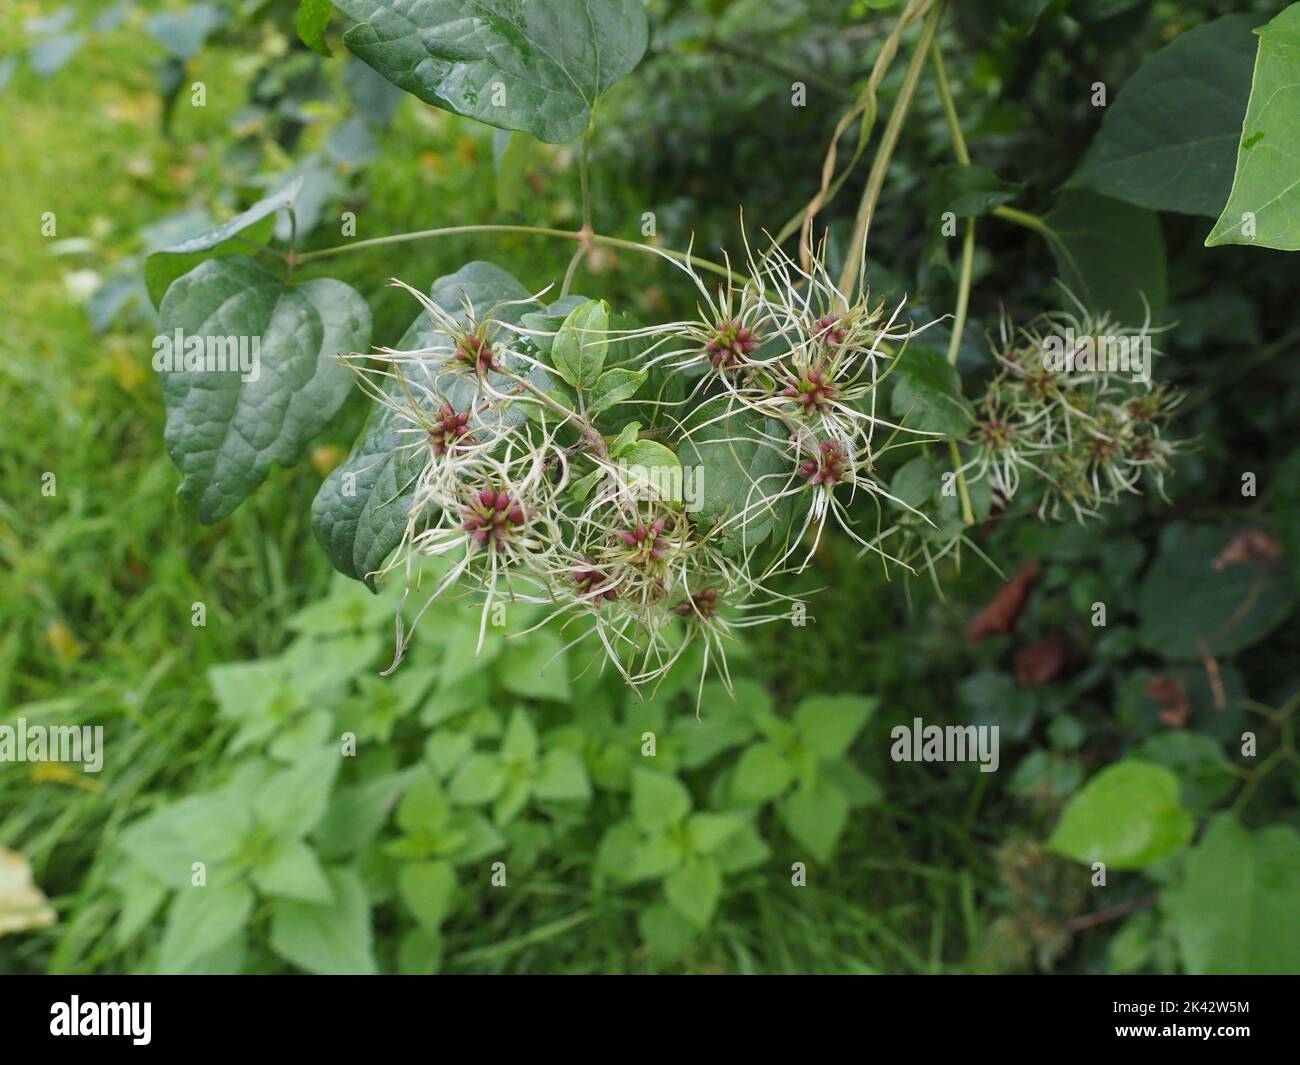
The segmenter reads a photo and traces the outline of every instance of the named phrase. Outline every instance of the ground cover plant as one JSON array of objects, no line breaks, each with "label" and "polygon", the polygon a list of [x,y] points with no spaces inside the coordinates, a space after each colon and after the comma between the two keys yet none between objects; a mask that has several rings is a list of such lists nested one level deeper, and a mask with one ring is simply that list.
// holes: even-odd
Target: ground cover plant
[{"label": "ground cover plant", "polygon": [[[29,299],[8,339],[4,531],[7,725],[103,727],[103,769],[6,754],[0,780],[9,892],[0,901],[0,965],[10,971],[311,971],[1296,972],[1300,942],[1285,914],[1300,882],[1293,635],[1297,546],[1294,204],[1292,84],[1300,6],[1138,3],[767,5],[568,0],[533,6],[349,1],[40,10],[5,31],[4,95],[30,101],[6,139],[34,179],[13,205],[5,267]],[[51,146],[47,126],[86,107],[71,80],[92,70],[99,141]],[[100,190],[77,187],[98,166],[113,176]]]}]

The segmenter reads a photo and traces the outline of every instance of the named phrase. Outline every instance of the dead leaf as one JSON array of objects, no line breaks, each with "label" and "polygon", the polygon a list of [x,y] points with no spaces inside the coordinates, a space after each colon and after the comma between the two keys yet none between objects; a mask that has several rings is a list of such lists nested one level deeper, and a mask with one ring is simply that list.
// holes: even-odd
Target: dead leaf
[{"label": "dead leaf", "polygon": [[1014,672],[1017,683],[1021,685],[1041,684],[1048,682],[1058,675],[1066,663],[1068,647],[1061,632],[1053,632],[1035,642],[1017,649],[1014,656]]},{"label": "dead leaf", "polygon": [[967,630],[967,637],[970,642],[976,643],[991,635],[1006,633],[1012,630],[1024,605],[1028,592],[1040,575],[1040,569],[1037,562],[1030,562],[988,603]]},{"label": "dead leaf", "polygon": [[1148,681],[1145,687],[1146,696],[1164,708],[1160,713],[1160,720],[1171,726],[1180,728],[1185,726],[1190,712],[1190,703],[1185,686],[1182,682],[1174,678],[1163,676],[1153,676]]},{"label": "dead leaf", "polygon": [[20,853],[0,847],[0,935],[49,926],[56,922],[57,914],[39,888],[35,885],[28,860]]},{"label": "dead leaf", "polygon": [[1258,529],[1247,529],[1237,533],[1223,549],[1213,562],[1211,567],[1218,573],[1228,566],[1250,562],[1274,563],[1283,557],[1283,550],[1276,538],[1266,531]]}]

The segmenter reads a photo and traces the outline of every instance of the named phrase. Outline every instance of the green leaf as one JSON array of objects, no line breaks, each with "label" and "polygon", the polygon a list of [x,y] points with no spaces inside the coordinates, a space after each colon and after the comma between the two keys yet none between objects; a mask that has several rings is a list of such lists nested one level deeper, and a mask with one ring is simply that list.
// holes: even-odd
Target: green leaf
[{"label": "green leaf", "polygon": [[450,783],[448,793],[453,802],[463,805],[476,805],[493,801],[501,794],[507,782],[505,770],[495,756],[480,752],[472,756],[463,763]]},{"label": "green leaf", "polygon": [[714,852],[731,838],[747,824],[746,819],[739,815],[710,813],[706,812],[693,815],[687,822],[687,833],[693,849],[697,854],[708,854]]},{"label": "green leaf", "polygon": [[617,368],[602,372],[593,390],[592,402],[589,408],[589,414],[593,416],[634,396],[648,378],[649,374],[646,370],[633,371],[627,369]]},{"label": "green leaf", "polygon": [[569,313],[553,342],[551,352],[552,363],[561,378],[573,388],[591,389],[598,381],[607,355],[609,307],[604,301],[590,300]]},{"label": "green leaf", "polygon": [[254,903],[253,893],[247,885],[239,881],[229,881],[200,887],[186,886],[179,890],[171,905],[157,960],[157,972],[165,974],[181,973],[234,937],[247,921]]},{"label": "green leaf", "polygon": [[1223,974],[1293,974],[1300,970],[1300,922],[1296,921],[1295,906],[1300,894],[1300,836],[1290,826],[1274,825],[1249,833],[1230,815],[1222,814],[1211,823],[1200,843],[1188,854],[1182,882],[1166,892],[1164,905],[1187,971],[1194,975]]},{"label": "green leaf", "polygon": [[647,45],[647,20],[641,0],[549,0],[545,3],[518,3],[513,0],[479,0],[469,18],[463,5],[449,0],[335,0],[336,5],[359,24],[346,32],[344,40],[352,52],[392,82],[426,102],[498,127],[527,131],[547,142],[564,142],[579,136],[588,124],[596,99],[637,65]]},{"label": "green leaf", "polygon": [[210,870],[235,855],[252,828],[252,818],[247,806],[229,798],[218,796],[198,796],[182,800],[133,824],[123,833],[120,844],[124,852],[168,887],[183,888],[190,886],[193,862],[204,862]]},{"label": "green leaf", "polygon": [[1189,843],[1194,830],[1193,818],[1179,805],[1179,784],[1176,775],[1159,765],[1128,759],[1104,769],[1071,799],[1047,844],[1050,849],[1084,864],[1099,861],[1114,869],[1139,869],[1171,855]]},{"label": "green leaf", "polygon": [[511,693],[532,699],[548,699],[563,702],[569,701],[571,691],[567,669],[567,655],[564,649],[564,641],[552,631],[539,630],[517,640],[511,640],[509,652],[498,661],[496,672],[503,687]]},{"label": "green leaf", "polygon": [[960,377],[941,352],[927,346],[913,343],[904,349],[895,368],[896,378],[891,404],[892,414],[905,420],[910,429],[947,435],[960,435],[970,427],[973,417],[971,404],[961,396]]},{"label": "green leaf", "polygon": [[986,214],[995,208],[1016,199],[1023,189],[1022,185],[1001,180],[991,170],[978,166],[954,164],[938,168],[933,172],[934,190],[934,201],[939,212],[951,212],[960,217],[971,217]]},{"label": "green leaf", "polygon": [[700,930],[706,928],[711,920],[721,894],[722,876],[717,864],[709,858],[691,860],[668,875],[664,882],[665,895],[672,906]]},{"label": "green leaf", "polygon": [[[359,295],[343,283],[326,279],[291,287],[246,256],[232,256],[204,262],[172,284],[162,302],[154,360],[161,373],[167,413],[166,440],[171,456],[183,475],[180,496],[197,507],[199,520],[210,524],[228,515],[266,477],[271,461],[291,466],[346,398],[351,374],[334,356],[367,348],[371,325],[369,309]],[[164,361],[179,334],[186,349],[201,339],[212,354],[235,362],[235,369],[171,368]],[[240,372],[237,359],[226,354],[241,345],[249,357],[249,373]],[[179,363],[188,353],[173,352]]]},{"label": "green leaf", "polygon": [[445,862],[422,862],[405,865],[398,874],[398,889],[403,901],[422,927],[434,931],[440,928],[449,911],[456,886],[456,875],[452,866]]},{"label": "green leaf", "polygon": [[1223,211],[1205,242],[1208,247],[1225,244],[1251,244],[1288,251],[1300,250],[1300,183],[1296,176],[1300,166],[1300,150],[1295,132],[1300,125],[1300,4],[1291,4],[1257,32],[1260,38],[1231,191]]},{"label": "green leaf", "polygon": [[377,971],[371,948],[370,906],[360,876],[351,868],[338,868],[327,871],[334,899],[325,905],[282,899],[271,904],[270,946],[283,958],[302,969],[315,973],[333,975],[369,975]]},{"label": "green leaf", "polygon": [[795,710],[794,721],[802,736],[805,745],[823,760],[831,760],[842,755],[876,709],[877,703],[873,698],[850,695],[824,695],[805,698]]},{"label": "green leaf", "polygon": [[653,960],[659,964],[669,964],[678,960],[687,953],[697,934],[696,928],[673,907],[656,903],[641,911],[638,917],[638,928]]},{"label": "green leaf", "polygon": [[648,832],[661,831],[682,821],[691,810],[692,803],[689,793],[683,784],[674,777],[661,773],[639,768],[632,773],[632,811],[635,822]]},{"label": "green leaf", "polygon": [[727,846],[713,856],[724,873],[738,872],[761,865],[771,857],[771,849],[754,826],[750,824],[745,824],[727,840]]},{"label": "green leaf", "polygon": [[816,860],[825,863],[830,861],[837,842],[846,824],[850,807],[847,798],[833,783],[819,779],[816,783],[799,787],[781,801],[779,807],[782,818],[794,838],[808,849]]},{"label": "green leaf", "polygon": [[[328,475],[312,505],[313,530],[336,569],[375,588],[373,574],[399,544],[408,522],[409,500],[422,462],[418,452],[396,449],[411,438],[399,431],[403,419],[385,407],[374,411],[367,428],[346,461]],[[463,305],[467,300],[480,318],[492,310],[498,320],[516,325],[527,312],[528,291],[510,273],[491,263],[474,260],[452,274],[440,277],[431,285],[430,296],[440,307],[463,318]],[[406,351],[451,344],[446,334],[431,328],[427,313],[418,316],[396,346]],[[463,409],[474,394],[474,383],[447,375],[437,381],[449,401]]]},{"label": "green leaf", "polygon": [[[758,545],[789,518],[791,504],[772,501],[796,477],[790,457],[769,440],[784,439],[786,432],[779,422],[747,411],[729,416],[704,428],[697,429],[679,446],[678,457],[686,473],[683,483],[700,485],[700,499],[686,501],[697,522],[725,522],[718,543],[729,554]],[[716,403],[706,403],[696,412],[701,422],[722,413]]]},{"label": "green leaf", "polygon": [[281,834],[300,837],[315,827],[325,814],[331,790],[340,767],[341,755],[334,747],[324,747],[303,757],[297,764],[274,775],[257,794],[254,805],[259,821]]},{"label": "green leaf", "polygon": [[318,851],[327,859],[338,858],[358,853],[372,843],[386,821],[401,791],[401,776],[396,773],[388,773],[381,776],[339,789],[333,794],[326,812],[315,833]]},{"label": "green leaf", "polygon": [[421,464],[419,453],[397,449],[410,437],[398,431],[402,420],[385,406],[374,409],[367,427],[346,460],[332,471],[323,482],[312,505],[313,531],[337,571],[363,582],[376,591],[374,576],[401,540],[408,523],[408,509]]},{"label": "green leaf", "polygon": [[332,890],[311,848],[301,841],[290,837],[277,839],[261,863],[252,870],[252,878],[259,891],[264,895],[294,898],[309,902],[326,903],[332,900]]},{"label": "green leaf", "polygon": [[794,777],[794,770],[780,747],[772,742],[764,742],[748,747],[737,764],[731,787],[732,798],[737,804],[748,805],[761,804],[777,797],[788,788]]},{"label": "green leaf", "polygon": [[1249,93],[1254,46],[1251,30],[1255,20],[1251,15],[1227,15],[1180,35],[1169,44],[1148,56],[1105,110],[1101,126],[1081,164],[1067,183],[1069,187],[1084,188],[1140,207],[1217,217],[1229,195],[1234,156]]},{"label": "green leaf", "polygon": [[1222,557],[1234,537],[1229,531],[1176,523],[1162,530],[1157,558],[1145,575],[1136,597],[1141,645],[1168,658],[1201,658],[1205,655],[1230,655],[1262,640],[1289,616],[1295,601],[1295,590],[1279,559],[1252,555],[1234,560]]},{"label": "green leaf", "polygon": [[291,208],[301,191],[302,179],[295,179],[226,222],[209,231],[157,250],[148,256],[145,263],[145,280],[150,299],[155,307],[160,307],[169,285],[205,260],[249,252],[249,243],[262,244],[269,240],[273,231],[273,216],[280,210]]},{"label": "green leaf", "polygon": [[134,939],[152,918],[168,893],[168,887],[135,862],[118,863],[110,875],[109,881],[121,896],[122,906],[113,926],[113,938],[118,946],[126,946]]},{"label": "green leaf", "polygon": [[545,801],[585,801],[591,797],[591,788],[586,769],[581,758],[575,751],[559,748],[547,752],[542,758],[539,773],[533,784],[533,792],[537,799]]},{"label": "green leaf", "polygon": [[522,707],[516,707],[512,712],[500,745],[500,754],[503,760],[518,763],[534,763],[537,758],[539,743],[538,734],[528,713]]},{"label": "green leaf", "polygon": [[324,39],[324,34],[331,17],[333,5],[331,0],[300,0],[296,21],[296,28],[299,38],[314,51],[323,56],[329,57],[333,54]]},{"label": "green leaf", "polygon": [[1108,314],[1122,324],[1141,325],[1148,317],[1157,323],[1163,318],[1167,296],[1165,249],[1158,219],[1151,211],[1081,189],[1066,189],[1044,220],[1052,232],[1048,239],[1061,279],[1073,296],[1094,312]]}]

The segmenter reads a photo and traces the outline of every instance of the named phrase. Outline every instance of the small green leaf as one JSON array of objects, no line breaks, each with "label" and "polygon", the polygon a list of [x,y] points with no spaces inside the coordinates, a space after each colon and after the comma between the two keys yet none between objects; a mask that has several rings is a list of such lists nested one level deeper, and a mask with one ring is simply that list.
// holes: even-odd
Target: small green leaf
[{"label": "small green leaf", "polygon": [[867,697],[848,695],[824,695],[805,698],[795,711],[794,721],[801,734],[805,745],[823,760],[831,760],[842,755],[876,709],[876,700]]},{"label": "small green leaf", "polygon": [[634,421],[629,423],[621,429],[618,435],[609,445],[610,453],[613,458],[625,457],[636,443],[639,431],[642,427],[639,422]]},{"label": "small green leaf", "polygon": [[696,928],[673,907],[657,903],[641,911],[638,917],[638,928],[653,960],[659,964],[669,964],[679,960],[689,950],[697,935]]},{"label": "small green leaf", "polygon": [[274,901],[271,910],[270,943],[276,953],[298,967],[314,973],[333,975],[371,975],[377,970],[371,950],[370,907],[364,886],[357,872],[349,868],[338,868],[327,871],[334,897],[330,903],[319,904],[283,899]]},{"label": "small green leaf", "polygon": [[593,390],[593,397],[589,412],[593,416],[630,398],[643,386],[649,375],[645,370],[634,371],[626,369],[616,368],[602,373]]},{"label": "small green leaf", "polygon": [[632,777],[632,803],[633,815],[635,822],[648,832],[659,831],[682,821],[691,810],[692,802],[688,791],[681,782],[669,775],[644,769],[636,769]]},{"label": "small green leaf", "polygon": [[454,803],[465,805],[476,805],[493,801],[502,793],[507,781],[505,770],[495,756],[483,753],[473,755],[465,761],[452,779],[447,793]]},{"label": "small green leaf", "polygon": [[599,381],[607,352],[609,307],[604,301],[590,300],[569,313],[554,340],[551,351],[553,366],[564,381],[574,388],[590,389]]},{"label": "small green leaf", "polygon": [[1129,759],[1105,768],[1071,799],[1048,843],[1049,849],[1082,863],[1103,862],[1114,869],[1140,869],[1174,853],[1190,842],[1195,826],[1192,818],[1179,804],[1179,784],[1176,775],[1159,765]]},{"label": "small green leaf", "polygon": [[788,788],[794,777],[793,767],[779,746],[772,742],[764,742],[748,747],[736,767],[731,786],[732,800],[743,805],[757,805],[776,798]]},{"label": "small green leaf", "polygon": [[272,776],[258,793],[254,801],[254,809],[259,821],[281,834],[300,837],[315,827],[324,815],[333,783],[340,767],[341,755],[334,747],[324,747],[303,757],[297,764]]},{"label": "small green leaf", "polygon": [[571,697],[564,641],[552,631],[540,629],[535,632],[510,642],[510,653],[498,659],[496,671],[503,687],[511,693],[534,700],[543,699],[565,702]]},{"label": "small green leaf", "polygon": [[539,773],[533,784],[533,792],[536,798],[545,801],[585,801],[591,797],[591,788],[586,769],[580,756],[572,750],[559,748],[547,752],[542,758]]},{"label": "small green leaf", "polygon": [[211,868],[234,856],[252,829],[252,816],[247,806],[233,799],[221,796],[195,796],[181,801],[132,824],[123,834],[120,844],[124,852],[168,887],[183,888],[190,885],[193,861],[202,861]]},{"label": "small green leaf", "polygon": [[456,886],[456,875],[452,866],[445,862],[432,861],[404,865],[398,875],[398,889],[403,901],[422,927],[435,931],[441,927],[450,909]]},{"label": "small green leaf", "polygon": [[665,895],[672,906],[698,928],[703,930],[710,923],[721,894],[722,882],[721,873],[716,863],[710,859],[702,858],[689,861],[667,876],[664,882]]},{"label": "small green leaf", "polygon": [[254,904],[253,892],[239,880],[201,886],[187,886],[180,889],[172,902],[159,951],[156,971],[163,974],[181,973],[235,937],[248,919]]},{"label": "small green leaf", "polygon": [[954,164],[938,168],[933,174],[934,188],[934,201],[939,212],[951,212],[959,217],[971,217],[986,214],[996,207],[1012,201],[1022,192],[1024,186],[1001,180],[990,170],[978,166]]},{"label": "small green leaf", "polygon": [[825,780],[818,780],[815,784],[798,787],[780,803],[780,813],[787,827],[797,841],[807,847],[815,860],[825,863],[829,862],[848,818],[849,804],[845,796],[836,786]]},{"label": "small green leaf", "polygon": [[704,812],[693,815],[687,822],[687,833],[694,851],[701,854],[708,854],[715,851],[730,839],[748,823],[743,816],[732,814],[720,814]]},{"label": "small green leaf", "polygon": [[270,850],[252,872],[254,884],[262,894],[298,899],[309,902],[326,903],[332,900],[332,890],[311,848],[300,840],[290,837],[282,837],[274,842]]}]

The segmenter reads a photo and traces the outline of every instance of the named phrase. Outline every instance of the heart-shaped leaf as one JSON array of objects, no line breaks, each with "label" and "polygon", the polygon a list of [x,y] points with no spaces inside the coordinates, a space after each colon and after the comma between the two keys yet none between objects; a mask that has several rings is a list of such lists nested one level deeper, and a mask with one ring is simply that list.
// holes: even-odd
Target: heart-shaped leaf
[{"label": "heart-shaped leaf", "polygon": [[351,374],[334,356],[368,348],[371,322],[369,309],[357,293],[339,281],[320,280],[293,287],[244,255],[205,261],[171,285],[160,309],[160,332],[155,341],[154,367],[161,372],[167,413],[166,440],[170,455],[184,476],[179,492],[207,524],[227,516],[266,476],[271,460],[289,466],[345,399]]}]

